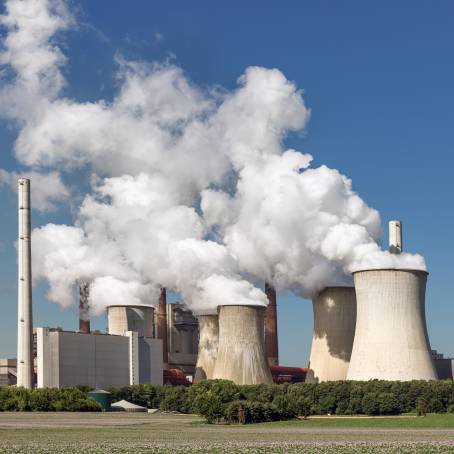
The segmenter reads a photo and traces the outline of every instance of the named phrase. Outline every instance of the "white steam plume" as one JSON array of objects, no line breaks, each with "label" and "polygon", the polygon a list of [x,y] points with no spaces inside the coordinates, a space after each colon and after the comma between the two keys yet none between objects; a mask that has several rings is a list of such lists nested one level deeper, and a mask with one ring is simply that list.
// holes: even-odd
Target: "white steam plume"
[{"label": "white steam plume", "polygon": [[[324,286],[349,280],[349,271],[362,266],[424,267],[423,258],[406,254],[394,257],[380,250],[376,242],[381,234],[380,217],[352,191],[350,181],[335,170],[324,167],[308,169],[311,157],[284,147],[285,136],[292,131],[301,131],[310,117],[300,90],[277,69],[247,68],[235,90],[226,93],[198,88],[186,78],[182,70],[175,65],[127,61],[118,56],[119,89],[114,99],[83,103],[60,96],[65,82],[60,68],[66,59],[53,41],[56,33],[76,24],[63,0],[7,0],[5,14],[0,20],[7,32],[0,61],[8,71],[0,89],[0,113],[18,123],[19,132],[15,147],[16,156],[21,163],[34,169],[53,167],[66,172],[87,165],[94,174],[92,193],[85,196],[73,226],[48,225],[33,231],[35,279],[49,282],[49,298],[65,306],[71,306],[75,287],[80,280],[91,282],[90,307],[99,314],[107,304],[155,303],[161,286],[180,292],[185,302],[198,312],[211,312],[219,304],[266,304],[266,296],[242,276],[249,275],[268,280],[281,289],[295,288],[304,296]],[[38,63],[28,62],[38,55],[42,57]],[[36,25],[31,19],[35,14],[39,19]]]}]

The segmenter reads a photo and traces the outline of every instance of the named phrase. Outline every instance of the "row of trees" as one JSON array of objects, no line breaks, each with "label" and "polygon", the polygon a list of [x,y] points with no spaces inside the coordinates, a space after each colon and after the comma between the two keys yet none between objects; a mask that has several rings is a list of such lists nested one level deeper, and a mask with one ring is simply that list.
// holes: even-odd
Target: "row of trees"
[{"label": "row of trees", "polygon": [[100,405],[92,399],[87,398],[85,393],[81,390],[77,388],[51,389],[39,389],[33,390],[21,388],[7,387],[0,388],[0,411],[91,411],[101,411]]},{"label": "row of trees", "polygon": [[310,384],[303,383],[276,385],[247,385],[239,386],[225,380],[208,380],[196,384],[188,388],[166,386],[140,385],[111,389],[114,400],[124,399],[149,408],[159,408],[163,410],[202,414],[210,423],[222,420],[242,423],[288,419],[300,416],[331,414],[344,415],[362,414],[371,415],[391,415],[409,412],[426,413],[454,412],[454,383],[450,381],[421,381],[399,382],[373,380],[366,382],[351,382],[345,381]]}]

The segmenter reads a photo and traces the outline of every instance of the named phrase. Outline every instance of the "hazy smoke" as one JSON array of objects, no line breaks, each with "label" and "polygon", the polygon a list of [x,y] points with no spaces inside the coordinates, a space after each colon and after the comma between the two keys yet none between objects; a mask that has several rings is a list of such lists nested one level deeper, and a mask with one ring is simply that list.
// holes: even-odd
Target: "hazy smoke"
[{"label": "hazy smoke", "polygon": [[[121,57],[117,58],[120,87],[113,100],[81,103],[60,95],[66,82],[60,70],[66,59],[53,41],[56,33],[76,24],[63,0],[8,0],[0,23],[8,30],[0,60],[7,71],[0,89],[0,114],[18,122],[19,132],[14,149],[20,163],[33,168],[49,167],[68,172],[87,164],[94,174],[91,194],[86,195],[72,226],[47,225],[33,231],[34,279],[49,282],[49,298],[67,307],[73,304],[78,281],[90,282],[90,309],[99,314],[107,304],[156,303],[161,285],[180,293],[185,302],[198,312],[210,312],[219,304],[266,304],[265,294],[243,277],[267,280],[281,289],[292,288],[307,296],[321,287],[348,281],[350,271],[359,267],[425,267],[422,257],[409,255],[393,256],[380,250],[376,242],[381,234],[379,215],[352,191],[350,181],[337,171],[326,167],[308,169],[312,157],[285,148],[284,141],[289,131],[301,131],[310,117],[300,90],[277,69],[249,67],[238,81],[238,88],[230,92],[204,89],[193,85],[176,65],[126,61]],[[57,172],[53,190],[45,201],[65,191]]]}]

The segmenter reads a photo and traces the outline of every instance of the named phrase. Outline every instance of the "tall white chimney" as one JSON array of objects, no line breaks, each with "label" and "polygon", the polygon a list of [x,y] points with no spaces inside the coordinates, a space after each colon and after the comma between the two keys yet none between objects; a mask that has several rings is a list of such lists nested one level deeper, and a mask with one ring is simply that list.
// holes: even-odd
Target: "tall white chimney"
[{"label": "tall white chimney", "polygon": [[399,254],[403,251],[402,236],[402,225],[401,221],[395,220],[389,221],[389,251],[394,254]]},{"label": "tall white chimney", "polygon": [[34,367],[33,356],[33,332],[32,309],[31,257],[31,235],[30,202],[30,179],[19,178],[18,183],[18,206],[19,210],[18,225],[18,231],[19,235],[18,242],[18,338],[17,361],[17,386],[21,386],[27,388],[33,388]]}]

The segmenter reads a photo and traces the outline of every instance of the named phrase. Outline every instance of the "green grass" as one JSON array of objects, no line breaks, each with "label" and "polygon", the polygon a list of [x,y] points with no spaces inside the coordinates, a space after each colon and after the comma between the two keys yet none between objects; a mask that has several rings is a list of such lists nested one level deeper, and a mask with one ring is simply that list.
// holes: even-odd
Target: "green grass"
[{"label": "green grass", "polygon": [[322,418],[312,417],[306,420],[294,420],[264,423],[251,425],[258,427],[292,427],[321,428],[325,427],[346,428],[406,428],[447,428],[454,429],[454,414],[429,414],[424,417],[407,416],[391,417],[379,417],[375,418],[363,417],[355,417],[357,418],[337,416]]}]

